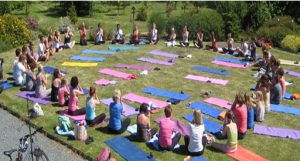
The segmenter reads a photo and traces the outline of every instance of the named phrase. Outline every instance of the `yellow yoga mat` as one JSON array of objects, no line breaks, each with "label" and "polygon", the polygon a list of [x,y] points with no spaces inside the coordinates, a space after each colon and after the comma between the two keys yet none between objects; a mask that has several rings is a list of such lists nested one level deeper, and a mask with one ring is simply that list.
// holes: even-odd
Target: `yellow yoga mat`
[{"label": "yellow yoga mat", "polygon": [[[279,59],[280,60],[280,64],[287,65],[289,65],[300,66],[300,62],[298,61],[293,61],[289,60]],[[298,62],[298,63],[297,64],[297,62]]]},{"label": "yellow yoga mat", "polygon": [[93,67],[97,66],[97,63],[88,63],[74,62],[65,62],[61,65],[64,66],[68,66],[83,67]]}]

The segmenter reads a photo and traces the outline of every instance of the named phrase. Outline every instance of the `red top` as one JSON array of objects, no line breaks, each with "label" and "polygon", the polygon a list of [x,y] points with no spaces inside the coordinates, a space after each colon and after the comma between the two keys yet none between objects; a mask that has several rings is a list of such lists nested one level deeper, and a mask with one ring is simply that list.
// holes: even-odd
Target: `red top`
[{"label": "red top", "polygon": [[236,117],[238,132],[241,133],[245,133],[247,130],[247,108],[245,104],[242,104],[240,107],[239,104],[236,104],[235,108],[232,108],[232,111],[235,117]]}]

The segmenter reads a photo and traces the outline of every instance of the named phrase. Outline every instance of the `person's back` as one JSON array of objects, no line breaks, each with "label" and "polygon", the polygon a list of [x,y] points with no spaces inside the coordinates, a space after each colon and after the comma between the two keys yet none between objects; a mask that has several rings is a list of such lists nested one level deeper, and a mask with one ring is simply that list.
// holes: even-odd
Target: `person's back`
[{"label": "person's back", "polygon": [[163,147],[168,147],[172,145],[172,136],[175,126],[174,120],[173,122],[170,118],[165,118],[161,120],[159,125],[160,129],[159,134],[159,145]]},{"label": "person's back", "polygon": [[263,121],[264,120],[265,108],[264,103],[262,101],[258,101],[257,103],[256,110],[256,121]]},{"label": "person's back", "polygon": [[121,129],[122,125],[122,119],[121,121],[122,117],[121,118],[122,110],[122,105],[120,103],[112,102],[109,106],[110,119],[109,120],[109,128],[111,128],[113,130],[117,131]]},{"label": "person's back", "polygon": [[274,104],[280,104],[282,96],[282,88],[280,84],[281,83],[276,83],[274,87],[273,88],[272,92],[271,96],[272,94],[271,103]]},{"label": "person's back", "polygon": [[59,92],[58,98],[59,104],[60,105],[62,106],[65,105],[65,101],[66,101],[65,97],[67,96],[68,92],[68,90],[66,86],[62,86],[64,87],[60,87]]},{"label": "person's back", "polygon": [[227,131],[227,146],[231,148],[229,149],[232,149],[232,151],[235,151],[237,148],[238,141],[237,126],[235,123],[231,122],[231,123],[226,125]]},{"label": "person's back", "polygon": [[29,91],[33,91],[34,89],[34,84],[33,79],[34,75],[33,71],[29,70],[31,71],[27,72],[26,77],[26,90]]},{"label": "person's back", "polygon": [[204,147],[203,148],[202,139],[204,131],[205,127],[204,129],[204,124],[200,125],[191,124],[191,122],[188,126],[189,131],[190,135],[190,139],[188,147],[188,151],[191,152],[198,152],[202,151]]},{"label": "person's back", "polygon": [[255,114],[254,109],[255,108],[251,107],[249,109],[248,107],[247,116],[247,127],[248,129],[252,129],[254,126],[254,122],[255,118],[254,120]]},{"label": "person's back", "polygon": [[137,138],[140,140],[147,141],[151,139],[149,135],[147,129],[148,131],[148,123],[149,121],[143,113],[142,114],[138,114],[137,119]]},{"label": "person's back", "polygon": [[25,69],[24,65],[20,62],[19,61],[16,65],[16,70],[15,68],[16,73],[14,74],[16,74],[16,78],[15,80],[17,85],[22,85],[22,84],[24,80],[24,73],[26,69]]},{"label": "person's back", "polygon": [[93,101],[95,100],[91,97],[88,97],[86,100],[86,118],[84,119],[89,120],[94,120],[95,116],[95,103]]},{"label": "person's back", "polygon": [[241,104],[240,106],[238,103],[234,109],[232,109],[233,113],[237,120],[237,124],[238,132],[241,133],[245,133],[247,130],[247,108],[245,104]]}]

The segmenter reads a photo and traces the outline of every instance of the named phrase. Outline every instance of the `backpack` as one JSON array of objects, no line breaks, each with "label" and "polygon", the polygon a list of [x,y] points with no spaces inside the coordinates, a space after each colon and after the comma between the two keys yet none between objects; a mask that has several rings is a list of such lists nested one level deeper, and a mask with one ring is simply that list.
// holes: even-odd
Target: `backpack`
[{"label": "backpack", "polygon": [[75,139],[78,140],[85,141],[87,138],[87,134],[86,123],[85,121],[81,121],[76,123],[75,124],[74,131],[75,135]]},{"label": "backpack", "polygon": [[109,161],[111,157],[111,153],[109,148],[105,147],[107,148],[102,148],[99,153],[97,160],[98,161]]},{"label": "backpack", "polygon": [[66,132],[70,131],[70,121],[68,117],[63,115],[60,115],[58,118],[59,126],[62,131]]}]

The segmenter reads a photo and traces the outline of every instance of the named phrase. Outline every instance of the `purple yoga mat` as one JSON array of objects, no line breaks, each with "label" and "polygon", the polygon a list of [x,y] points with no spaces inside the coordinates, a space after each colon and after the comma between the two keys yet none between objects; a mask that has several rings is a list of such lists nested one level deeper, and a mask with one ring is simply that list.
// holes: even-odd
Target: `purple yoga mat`
[{"label": "purple yoga mat", "polygon": [[143,57],[139,58],[136,60],[150,63],[156,64],[170,66],[174,65],[176,63],[161,60],[150,58],[146,58]]},{"label": "purple yoga mat", "polygon": [[64,115],[75,121],[78,121],[85,120],[85,114],[81,115],[73,116],[68,114],[68,109],[64,109],[66,110],[62,110],[58,112],[62,115]]},{"label": "purple yoga mat", "polygon": [[297,77],[300,77],[300,73],[298,72],[296,72],[288,70],[284,70],[286,74]]},{"label": "purple yoga mat", "polygon": [[255,125],[254,128],[253,133],[258,134],[267,135],[276,137],[287,138],[298,140],[300,140],[300,130],[288,129],[282,128],[270,127],[262,125]]},{"label": "purple yoga mat", "polygon": [[[124,103],[123,102],[123,107],[125,111],[123,114],[123,115],[127,117],[128,116],[132,115],[136,115],[140,112],[138,111],[136,111],[135,108],[132,107]],[[104,104],[108,105],[112,102],[113,102],[112,98],[107,98],[109,99],[101,99],[101,102]]]},{"label": "purple yoga mat", "polygon": [[118,68],[132,69],[139,70],[145,70],[149,71],[153,69],[152,67],[146,66],[133,65],[127,64],[116,64],[115,67]]},{"label": "purple yoga mat", "polygon": [[42,98],[38,98],[34,97],[36,96],[34,91],[23,91],[23,92],[16,94],[16,96],[26,99],[31,100],[29,101],[35,102],[41,104],[47,104],[51,101],[50,97]]},{"label": "purple yoga mat", "polygon": [[157,50],[154,50],[149,53],[153,55],[168,57],[169,58],[178,58],[179,56],[179,55],[172,53],[165,52]]},{"label": "purple yoga mat", "polygon": [[[175,119],[170,119],[175,122],[176,125],[175,130],[179,132],[183,135],[185,136],[185,135],[189,136],[189,132],[188,128],[185,124],[180,121]],[[154,121],[159,124],[161,120],[165,118],[166,117],[161,117],[154,120]]]}]

